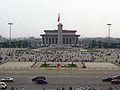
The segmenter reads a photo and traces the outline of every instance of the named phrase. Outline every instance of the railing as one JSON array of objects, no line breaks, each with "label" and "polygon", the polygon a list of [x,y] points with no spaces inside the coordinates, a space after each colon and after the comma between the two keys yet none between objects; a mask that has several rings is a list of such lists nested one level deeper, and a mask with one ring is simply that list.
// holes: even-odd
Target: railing
[{"label": "railing", "polygon": [[62,67],[63,68],[59,67],[60,68],[54,67],[42,67],[36,68],[32,67],[34,68],[28,67],[0,67],[0,70],[120,70],[120,67],[98,67],[90,68],[92,67],[84,68],[79,68],[81,67],[77,68],[74,68]]}]

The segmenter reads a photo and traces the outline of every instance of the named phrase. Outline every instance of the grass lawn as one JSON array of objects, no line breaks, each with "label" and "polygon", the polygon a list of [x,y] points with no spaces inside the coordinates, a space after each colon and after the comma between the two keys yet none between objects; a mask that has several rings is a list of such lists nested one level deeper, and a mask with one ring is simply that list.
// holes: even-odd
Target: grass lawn
[{"label": "grass lawn", "polygon": [[[73,68],[77,68],[77,65],[75,64],[68,64],[64,65],[60,65],[60,67],[66,67]],[[57,67],[57,65],[54,66],[50,64],[41,64],[40,67]]]}]

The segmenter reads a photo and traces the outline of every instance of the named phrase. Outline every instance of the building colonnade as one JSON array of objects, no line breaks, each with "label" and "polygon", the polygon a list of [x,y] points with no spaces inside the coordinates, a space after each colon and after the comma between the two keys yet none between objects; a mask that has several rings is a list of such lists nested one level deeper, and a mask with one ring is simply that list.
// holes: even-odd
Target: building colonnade
[{"label": "building colonnade", "polygon": [[[58,43],[58,39],[56,35],[56,37],[50,36],[52,37],[43,37],[42,40],[43,38],[42,42],[43,40],[43,45],[46,46],[48,46],[52,44],[57,44]],[[63,44],[67,45],[71,45],[76,46],[74,45],[78,44],[78,37],[63,37]]]}]

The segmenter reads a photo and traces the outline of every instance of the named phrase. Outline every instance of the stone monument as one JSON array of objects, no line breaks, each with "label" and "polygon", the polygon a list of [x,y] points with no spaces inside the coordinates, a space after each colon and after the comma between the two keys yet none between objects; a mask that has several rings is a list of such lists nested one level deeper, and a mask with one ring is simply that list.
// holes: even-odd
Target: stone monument
[{"label": "stone monument", "polygon": [[62,48],[63,46],[63,39],[62,28],[63,26],[60,22],[58,25],[58,44],[57,42],[58,48]]}]

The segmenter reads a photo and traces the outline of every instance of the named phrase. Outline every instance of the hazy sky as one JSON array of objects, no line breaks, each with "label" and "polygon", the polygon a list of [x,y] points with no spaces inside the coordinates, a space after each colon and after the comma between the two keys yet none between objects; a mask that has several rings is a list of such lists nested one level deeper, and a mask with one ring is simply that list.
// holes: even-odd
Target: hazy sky
[{"label": "hazy sky", "polygon": [[107,23],[111,23],[112,24],[111,29],[111,36],[114,37],[120,37],[120,0],[0,0],[0,35],[1,35],[8,38],[9,36],[9,27],[7,23],[9,22],[13,22],[15,24],[13,25],[12,26],[12,38],[23,37],[30,37],[28,36],[40,37],[40,34],[43,34],[45,29],[50,29],[52,30],[57,29],[57,24],[58,24],[57,20],[58,16],[58,13],[60,13],[60,22],[64,25],[63,28],[64,29],[68,29],[72,30],[73,29],[77,30],[77,34],[80,34],[82,38],[83,37],[106,37],[108,36],[108,32]]}]

